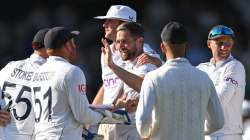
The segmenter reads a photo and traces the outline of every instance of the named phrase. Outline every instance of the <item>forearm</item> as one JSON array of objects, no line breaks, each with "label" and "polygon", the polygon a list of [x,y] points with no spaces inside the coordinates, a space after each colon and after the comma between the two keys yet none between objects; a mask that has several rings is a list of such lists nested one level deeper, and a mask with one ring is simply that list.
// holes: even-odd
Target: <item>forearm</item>
[{"label": "forearm", "polygon": [[135,91],[140,92],[141,87],[143,79],[142,77],[138,76],[127,71],[120,67],[115,64],[114,64],[111,66],[110,67],[115,74],[125,83],[130,87],[134,89]]},{"label": "forearm", "polygon": [[10,121],[11,117],[10,118],[10,113],[9,112],[4,110],[0,110],[0,126],[3,127],[7,125]]},{"label": "forearm", "polygon": [[97,94],[94,99],[92,103],[94,105],[103,104],[103,102],[104,90],[103,86],[101,86],[97,93]]}]

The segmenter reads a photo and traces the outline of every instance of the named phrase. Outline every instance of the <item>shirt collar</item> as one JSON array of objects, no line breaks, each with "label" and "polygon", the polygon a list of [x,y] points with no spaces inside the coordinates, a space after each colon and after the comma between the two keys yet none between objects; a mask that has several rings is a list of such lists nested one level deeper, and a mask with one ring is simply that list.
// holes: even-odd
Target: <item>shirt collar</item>
[{"label": "shirt collar", "polygon": [[217,61],[214,65],[212,62],[212,58],[210,61],[210,65],[213,65],[215,67],[219,67],[232,60],[233,59],[234,59],[232,55],[230,53],[229,57],[223,60]]},{"label": "shirt collar", "polygon": [[59,56],[58,56],[48,56],[50,57],[46,60],[49,61],[62,61],[70,63],[64,58]]},{"label": "shirt collar", "polygon": [[31,60],[40,62],[41,63],[45,63],[46,61],[46,59],[35,53],[33,53],[30,57]]},{"label": "shirt collar", "polygon": [[179,57],[177,58],[168,59],[166,62],[167,63],[190,63],[188,59],[183,57]]}]

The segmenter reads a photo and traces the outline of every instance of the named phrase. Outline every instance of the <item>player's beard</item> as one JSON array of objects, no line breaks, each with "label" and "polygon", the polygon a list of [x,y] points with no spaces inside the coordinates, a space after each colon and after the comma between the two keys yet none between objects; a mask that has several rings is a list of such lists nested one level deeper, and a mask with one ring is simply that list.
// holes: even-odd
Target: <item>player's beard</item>
[{"label": "player's beard", "polygon": [[137,51],[133,51],[133,52],[128,50],[124,50],[120,52],[121,57],[123,61],[131,60],[131,59],[135,58],[136,52]]}]

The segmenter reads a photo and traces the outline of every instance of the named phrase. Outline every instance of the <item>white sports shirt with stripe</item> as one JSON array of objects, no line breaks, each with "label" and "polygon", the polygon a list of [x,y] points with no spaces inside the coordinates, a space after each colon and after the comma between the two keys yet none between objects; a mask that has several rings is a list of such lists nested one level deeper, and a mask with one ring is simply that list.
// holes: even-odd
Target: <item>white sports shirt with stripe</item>
[{"label": "white sports shirt with stripe", "polygon": [[211,135],[214,136],[220,136],[230,134],[242,134],[243,132],[242,117],[242,106],[244,98],[245,92],[246,81],[245,80],[245,71],[244,67],[241,62],[240,62],[232,56],[230,55],[228,58],[223,61],[218,61],[215,66],[212,62],[202,63],[196,67],[203,71],[207,73],[211,80],[212,80],[217,92],[219,98],[223,108],[225,120],[225,124],[223,128],[216,132]]},{"label": "white sports shirt with stripe", "polygon": [[32,84],[34,95],[33,99],[35,115],[35,132],[36,140],[80,140],[82,133],[82,128],[84,124],[97,124],[103,117],[102,115],[90,109],[86,94],[86,81],[85,76],[81,69],[78,67],[69,63],[68,61],[61,57],[55,56],[50,56],[47,60],[47,62],[40,67],[35,73],[32,79]]},{"label": "white sports shirt with stripe", "polygon": [[[104,65],[103,54],[101,57],[102,79],[103,81],[104,95],[103,100],[103,104],[112,104],[115,99],[117,96],[119,92],[121,87],[122,87],[122,83],[118,76],[116,76],[110,68],[105,64]],[[118,65],[118,66],[122,66],[123,62],[119,54],[119,52],[114,51],[113,47],[115,46],[111,45],[110,46],[112,52],[112,56],[114,63]],[[143,49],[143,51],[151,56],[155,57],[160,59],[160,57],[158,53],[151,48],[148,44],[144,44]]]},{"label": "white sports shirt with stripe", "polygon": [[[7,64],[0,72],[0,81],[1,95],[1,99],[3,104],[0,106],[5,106],[8,102],[12,102],[11,111],[10,109],[11,115],[11,121],[4,129],[5,140],[30,140],[33,134],[34,130],[34,115],[31,97],[31,88],[29,84],[33,75],[35,70],[43,64],[46,60],[38,55],[33,53],[29,58],[23,60],[17,61],[13,61]],[[8,94],[11,98],[10,100],[6,97]]]},{"label": "white sports shirt with stripe", "polygon": [[192,66],[187,59],[183,58],[169,59],[164,65],[146,75],[143,81],[136,113],[136,123],[137,129],[142,138],[150,137],[153,140],[163,140],[167,139],[174,140],[204,140],[204,125],[206,116],[208,113],[208,133],[214,131],[223,126],[224,120],[221,106],[212,82],[206,74]]}]

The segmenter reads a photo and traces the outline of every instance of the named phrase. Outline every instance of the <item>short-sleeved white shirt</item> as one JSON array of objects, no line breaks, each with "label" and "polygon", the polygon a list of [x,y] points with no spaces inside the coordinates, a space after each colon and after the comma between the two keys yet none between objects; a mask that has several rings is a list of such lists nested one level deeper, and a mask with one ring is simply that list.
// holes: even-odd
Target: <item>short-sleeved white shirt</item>
[{"label": "short-sleeved white shirt", "polygon": [[10,101],[7,97],[2,98],[8,94],[11,96],[12,103],[11,110],[11,122],[7,126],[3,128],[5,137],[6,140],[14,140],[18,139],[22,140],[29,139],[32,137],[34,130],[34,115],[31,97],[31,91],[30,82],[35,70],[43,64],[46,60],[38,55],[33,53],[29,58],[23,60],[17,61],[13,61],[9,63],[1,70],[0,74],[0,78],[1,98],[2,102],[1,106],[5,106]]},{"label": "short-sleeved white shirt", "polygon": [[33,101],[34,105],[35,117],[35,130],[36,140],[42,140],[46,139],[51,140],[77,140],[81,139],[82,132],[82,128],[84,124],[96,124],[102,119],[102,115],[94,111],[89,108],[89,103],[86,96],[86,80],[84,74],[80,68],[69,63],[68,61],[61,57],[54,56],[50,56],[47,60],[47,62],[36,71],[32,79],[32,86],[34,94]]},{"label": "short-sleeved white shirt", "polygon": [[[102,79],[103,81],[104,95],[103,100],[103,104],[109,104],[113,103],[113,102],[117,96],[120,90],[123,86],[123,84],[122,82],[117,75],[113,73],[113,72],[108,66],[104,64],[103,55],[101,57]],[[112,43],[110,46],[112,52],[112,56],[114,63],[121,67],[124,67],[124,62],[121,58],[119,52],[116,51],[112,48],[114,47]],[[147,44],[144,44],[143,49],[143,51],[151,56],[161,59],[158,53],[154,50]]]}]

